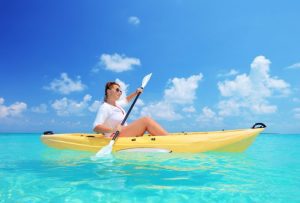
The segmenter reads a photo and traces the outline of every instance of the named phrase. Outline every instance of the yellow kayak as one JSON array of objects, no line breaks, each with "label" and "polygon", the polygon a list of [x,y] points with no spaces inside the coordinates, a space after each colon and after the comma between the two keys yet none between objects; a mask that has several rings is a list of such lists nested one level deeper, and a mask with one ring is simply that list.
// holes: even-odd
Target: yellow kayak
[{"label": "yellow kayak", "polygon": [[[151,136],[147,134],[139,137],[119,137],[116,141],[113,147],[113,151],[141,151],[150,152],[154,151],[161,152],[189,152],[193,153],[210,151],[221,152],[241,152],[247,149],[253,142],[258,134],[262,132],[266,126],[262,123],[256,123],[253,127],[248,129],[230,130],[207,132],[190,132],[174,133],[164,136]],[[51,147],[59,149],[78,150],[96,152],[103,147],[109,144],[111,139],[99,134],[73,133],[67,134],[54,134],[50,131],[46,131],[41,137],[43,143]]]}]

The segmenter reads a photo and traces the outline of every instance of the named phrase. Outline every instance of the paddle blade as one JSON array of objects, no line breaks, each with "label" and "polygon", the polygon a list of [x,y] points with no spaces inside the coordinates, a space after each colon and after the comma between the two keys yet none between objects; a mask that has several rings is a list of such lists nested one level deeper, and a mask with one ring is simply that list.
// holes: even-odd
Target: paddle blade
[{"label": "paddle blade", "polygon": [[145,88],[145,87],[150,79],[152,75],[152,73],[151,73],[147,75],[143,78],[142,85],[141,87],[144,88]]},{"label": "paddle blade", "polygon": [[113,146],[115,141],[113,140],[111,140],[109,144],[100,149],[96,154],[95,157],[102,158],[100,157],[104,157],[111,154]]}]

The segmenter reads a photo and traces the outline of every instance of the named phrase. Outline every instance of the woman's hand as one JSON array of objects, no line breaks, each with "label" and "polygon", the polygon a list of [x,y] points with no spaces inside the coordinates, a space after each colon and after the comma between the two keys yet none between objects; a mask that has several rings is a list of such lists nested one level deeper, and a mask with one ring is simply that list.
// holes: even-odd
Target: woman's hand
[{"label": "woman's hand", "polygon": [[117,131],[121,132],[123,127],[120,123],[119,125],[116,126],[116,128],[112,129],[112,133],[115,133]]},{"label": "woman's hand", "polygon": [[136,93],[136,94],[143,93],[143,89],[141,88],[137,88]]},{"label": "woman's hand", "polygon": [[126,97],[127,102],[130,102],[134,97],[140,93],[144,92],[143,91],[143,89],[141,88],[137,88],[135,92],[131,93],[130,95]]}]

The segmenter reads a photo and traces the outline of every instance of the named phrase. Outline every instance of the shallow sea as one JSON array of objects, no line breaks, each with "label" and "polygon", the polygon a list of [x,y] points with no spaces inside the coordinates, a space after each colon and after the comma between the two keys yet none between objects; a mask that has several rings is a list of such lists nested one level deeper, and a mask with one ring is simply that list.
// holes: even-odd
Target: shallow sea
[{"label": "shallow sea", "polygon": [[243,153],[208,153],[189,154],[130,153],[116,153],[111,157],[95,161],[90,160],[92,153],[51,149],[41,143],[39,134],[0,134],[0,202],[82,202],[227,202],[300,202],[300,134],[261,134],[249,149]]}]

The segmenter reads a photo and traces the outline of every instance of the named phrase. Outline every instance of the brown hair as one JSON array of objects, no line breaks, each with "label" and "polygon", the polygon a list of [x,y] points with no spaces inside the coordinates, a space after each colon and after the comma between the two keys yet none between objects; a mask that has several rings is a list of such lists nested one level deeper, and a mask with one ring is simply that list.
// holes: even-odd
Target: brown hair
[{"label": "brown hair", "polygon": [[118,83],[114,82],[107,82],[105,86],[105,93],[104,102],[108,101],[107,100],[107,91],[109,88],[110,90],[112,86],[115,85],[119,86],[120,88],[120,85]]}]

